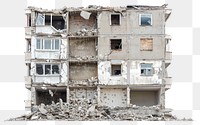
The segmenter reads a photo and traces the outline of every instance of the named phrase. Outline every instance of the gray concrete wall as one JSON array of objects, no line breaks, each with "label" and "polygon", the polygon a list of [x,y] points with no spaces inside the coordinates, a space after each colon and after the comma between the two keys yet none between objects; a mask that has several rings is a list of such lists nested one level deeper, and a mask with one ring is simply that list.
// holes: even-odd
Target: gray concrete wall
[{"label": "gray concrete wall", "polygon": [[[141,61],[129,61],[128,65],[129,64],[130,75],[129,79],[130,77],[130,84],[162,84],[162,79],[164,71],[163,72],[162,65],[163,65],[162,61],[145,61],[139,60]],[[143,63],[151,63],[152,65],[153,71],[153,75],[151,76],[141,76],[141,69],[140,64]]]},{"label": "gray concrete wall", "polygon": [[96,46],[96,42],[95,38],[86,38],[76,39],[70,38],[69,41],[69,51],[70,57],[85,57],[87,56],[92,57],[90,56],[96,57],[97,55]]},{"label": "gray concrete wall", "polygon": [[[120,59],[128,59],[128,55],[127,54],[129,50],[128,48],[129,44],[127,40],[127,37],[125,36],[120,36],[115,35],[111,36],[102,36],[98,37],[98,55],[99,59],[117,59],[115,60]],[[122,50],[118,51],[120,50],[111,50],[111,42],[110,40],[113,39],[121,39],[122,41]],[[124,56],[125,55],[127,56]]]},{"label": "gray concrete wall", "polygon": [[[164,34],[165,18],[164,10],[128,10],[124,12],[122,12],[121,17],[121,25],[117,26],[111,26],[110,23],[111,17],[110,15],[115,12],[113,11],[104,11],[101,13],[100,14],[98,18],[98,22],[99,34],[107,34],[105,35],[114,34]],[[152,14],[152,26],[140,26],[139,23],[139,14]]]},{"label": "gray concrete wall", "polygon": [[[130,61],[118,60],[113,60],[109,61],[99,61],[98,64],[98,76],[99,82],[100,84],[109,85],[117,85],[136,84],[161,84],[163,83],[162,79],[164,75],[163,67],[162,66],[164,65],[162,61],[151,61],[153,60],[148,61],[144,61],[140,60],[134,61],[128,60]],[[152,65],[153,75],[151,76],[142,76],[141,73],[141,68],[140,64],[143,63],[151,63]],[[111,73],[111,65],[113,64],[121,64],[121,72],[122,74],[118,76],[112,76]]]},{"label": "gray concrete wall", "polygon": [[100,97],[100,105],[103,105],[111,107],[114,106],[126,106],[127,104],[127,96],[126,89],[113,88],[111,89],[101,88]]},{"label": "gray concrete wall", "polygon": [[96,20],[96,16],[95,14],[91,14],[89,19],[88,20],[83,18],[83,17],[80,16],[80,12],[76,12],[78,13],[73,13],[69,14],[69,33],[74,33],[81,30],[86,28],[88,30],[96,29],[97,27]]},{"label": "gray concrete wall", "polygon": [[151,106],[159,104],[159,92],[157,91],[136,91],[132,90],[130,93],[130,103],[134,105],[141,106]]},{"label": "gray concrete wall", "polygon": [[[127,21],[127,25],[128,25],[127,29],[128,33],[135,34],[157,34],[155,35],[161,34],[165,34],[165,27],[164,29],[165,23],[165,14],[164,10],[145,10],[147,11],[143,10],[128,10],[127,13],[127,15],[129,19]],[[141,14],[152,14],[152,26],[140,26],[139,23],[139,15]]]},{"label": "gray concrete wall", "polygon": [[[134,59],[138,60],[145,59],[163,59],[165,58],[164,53],[165,55],[165,40],[164,36],[146,35],[138,35],[120,36],[121,35],[112,36],[108,35],[110,36],[100,36],[98,39],[98,55],[99,59]],[[140,48],[141,44],[140,43],[140,38],[152,38],[153,40],[153,50],[151,51],[141,51]],[[111,44],[110,39],[122,39],[122,49],[121,51],[111,50]]]},{"label": "gray concrete wall", "polygon": [[70,91],[70,98],[75,99],[97,99],[97,90],[94,88],[71,88]]},{"label": "gray concrete wall", "polygon": [[91,78],[92,77],[96,77],[97,75],[97,64],[95,63],[85,63],[73,62],[75,63],[70,63],[69,66],[69,80],[86,80]]},{"label": "gray concrete wall", "polygon": [[[126,85],[127,83],[127,62],[122,60],[113,60],[111,61],[104,61],[98,62],[98,74],[99,84],[110,85],[122,84]],[[111,65],[114,64],[121,64],[121,75],[117,76],[112,76],[111,73]]]},{"label": "gray concrete wall", "polygon": [[[109,12],[111,11],[104,11],[100,13],[98,17],[98,30],[100,35],[106,34],[107,35],[116,34],[114,35],[119,34],[126,34],[127,30],[127,16],[121,16],[121,24],[119,25],[110,25],[111,18],[111,14],[115,14],[115,12],[113,11]],[[125,11],[124,13],[126,14]]]},{"label": "gray concrete wall", "polygon": [[[165,47],[165,41],[164,36],[159,36],[143,35],[138,35],[130,37],[129,42],[130,40],[129,49],[129,59],[151,59],[149,60],[158,59],[164,59]],[[140,38],[153,38],[153,50],[151,51],[141,51],[140,48]]]}]

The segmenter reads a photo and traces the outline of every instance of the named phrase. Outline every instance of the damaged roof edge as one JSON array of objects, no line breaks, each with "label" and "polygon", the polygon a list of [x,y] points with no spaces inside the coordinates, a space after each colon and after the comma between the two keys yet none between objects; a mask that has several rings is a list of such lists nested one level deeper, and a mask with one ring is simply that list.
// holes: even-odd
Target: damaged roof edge
[{"label": "damaged roof edge", "polygon": [[170,9],[165,9],[165,20],[166,22],[171,14],[172,10]]},{"label": "damaged roof edge", "polygon": [[32,6],[28,6],[26,10],[26,11],[28,10],[40,12],[43,13],[41,12],[53,13],[62,14],[67,12],[84,11],[94,12],[99,11],[113,11],[117,10],[124,11],[132,9],[133,10],[164,10],[162,9],[169,10],[165,8],[168,6],[166,5],[168,4],[165,4],[161,6],[154,6],[138,5],[128,5],[125,7],[107,7],[92,5],[88,5],[90,6],[83,8],[85,7],[76,7],[78,8],[70,7],[66,7],[66,6],[60,9],[44,9]]}]

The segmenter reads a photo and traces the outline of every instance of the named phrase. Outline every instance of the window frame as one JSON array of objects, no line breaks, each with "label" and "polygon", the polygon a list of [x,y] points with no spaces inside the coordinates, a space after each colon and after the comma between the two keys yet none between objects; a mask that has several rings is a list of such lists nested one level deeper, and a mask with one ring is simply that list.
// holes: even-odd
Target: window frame
[{"label": "window frame", "polygon": [[[122,51],[123,48],[122,43],[122,39],[110,39],[110,50],[113,51]],[[112,40],[120,40],[121,44],[121,49],[112,49]]]},{"label": "window frame", "polygon": [[[144,14],[139,14],[139,26],[152,26],[153,24],[153,17],[151,13],[142,13]],[[150,15],[151,20],[151,24],[149,25],[142,25],[141,20],[142,22],[141,17],[142,19],[142,15]]]},{"label": "window frame", "polygon": [[[121,14],[119,13],[111,13],[110,16],[110,26],[120,26],[121,24]],[[119,15],[119,24],[112,24],[112,15]]]},{"label": "window frame", "polygon": [[[115,77],[118,76],[122,76],[122,68],[122,64],[111,64],[111,71],[110,75]],[[112,66],[117,66],[115,65],[120,66],[120,69],[121,73],[118,75],[114,75],[113,73]]]},{"label": "window frame", "polygon": [[[53,24],[53,20],[54,22],[53,17],[62,17],[62,15],[51,14],[47,13],[42,13],[38,12],[37,14],[36,12],[36,19],[35,20],[36,24],[35,22],[36,26],[50,26],[54,28],[56,30],[62,30],[66,29],[65,25],[65,21],[64,23],[64,27],[60,29],[57,29]],[[50,20],[49,24],[46,23],[47,19],[46,21],[46,16],[50,16]],[[43,20],[38,20],[38,18],[41,18]],[[37,16],[40,15],[41,15],[41,17]],[[64,22],[64,19],[63,20]]]},{"label": "window frame", "polygon": [[[140,76],[148,77],[152,77],[154,73],[153,67],[153,63],[141,63],[140,66]],[[151,65],[151,69],[150,67],[142,67],[143,64]],[[150,70],[149,69],[151,70],[151,74],[148,74],[146,70]],[[145,69],[145,73],[143,74],[141,73],[143,69],[144,71]]]},{"label": "window frame", "polygon": [[[36,38],[36,46],[35,50],[38,51],[60,51],[61,41],[61,39],[57,38],[59,39],[52,39],[40,38]],[[45,40],[50,40],[51,41],[50,45],[51,43],[50,48],[51,49],[45,49],[45,43],[46,45]],[[56,40],[58,43],[58,49],[56,49]],[[38,42],[41,42],[39,43],[40,47],[38,49]]]},{"label": "window frame", "polygon": [[[35,75],[38,76],[59,76],[61,73],[61,64],[59,63],[35,63],[35,67],[36,67],[35,71]],[[54,71],[52,69],[53,65],[57,65],[59,70],[58,69],[59,73],[57,74],[53,74],[52,72]],[[37,65],[42,65],[42,71],[43,73],[42,74],[38,74],[37,71]],[[46,74],[46,69],[45,69],[47,65],[50,65],[50,72],[49,70],[50,74]]]},{"label": "window frame", "polygon": [[[144,37],[140,38],[140,52],[141,51],[153,51],[153,38],[147,37]],[[141,49],[143,48],[141,44],[142,41],[141,40],[144,39],[152,40],[152,48],[150,49]]]}]

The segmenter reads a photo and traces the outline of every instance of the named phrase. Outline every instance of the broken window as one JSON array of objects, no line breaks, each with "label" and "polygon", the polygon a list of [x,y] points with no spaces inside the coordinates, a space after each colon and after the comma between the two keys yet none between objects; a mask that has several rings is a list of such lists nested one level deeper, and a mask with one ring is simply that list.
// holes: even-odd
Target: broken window
[{"label": "broken window", "polygon": [[115,64],[116,65],[111,65],[111,75],[114,76],[121,75],[121,65],[117,65]]},{"label": "broken window", "polygon": [[36,73],[39,75],[43,75],[43,65],[41,64],[36,64]]},{"label": "broken window", "polygon": [[121,50],[122,48],[122,40],[120,39],[111,39],[111,50]]},{"label": "broken window", "polygon": [[51,25],[51,15],[45,15],[45,25]]},{"label": "broken window", "polygon": [[153,38],[141,38],[140,41],[140,50],[143,51],[152,51],[153,49]]},{"label": "broken window", "polygon": [[30,27],[31,25],[31,14],[29,14],[31,13],[27,14],[27,26]]},{"label": "broken window", "polygon": [[53,75],[61,73],[60,72],[59,64],[36,64],[36,73],[39,75]]},{"label": "broken window", "polygon": [[65,22],[62,16],[56,16],[45,14],[38,13],[37,16],[36,21],[36,25],[46,25],[53,26],[55,29],[60,30],[64,29],[65,28],[64,25],[65,27]]},{"label": "broken window", "polygon": [[60,48],[60,40],[58,39],[38,39],[40,38],[36,39],[36,49],[45,50],[59,50]]},{"label": "broken window", "polygon": [[152,64],[143,63],[142,65],[141,63],[141,76],[152,76],[153,75],[153,71]]},{"label": "broken window", "polygon": [[52,104],[52,101],[56,103],[59,102],[59,99],[62,99],[64,103],[65,101],[66,103],[66,89],[48,89],[46,90],[36,89],[36,104],[39,105],[42,103],[46,105]]},{"label": "broken window", "polygon": [[51,65],[47,65],[46,63],[45,68],[45,75],[47,75],[51,73],[50,71],[51,69]]},{"label": "broken window", "polygon": [[45,23],[45,18],[44,14],[38,13],[37,12],[36,25],[44,25]]},{"label": "broken window", "polygon": [[27,39],[27,50],[25,51],[30,52],[31,52],[31,39]]},{"label": "broken window", "polygon": [[57,65],[52,65],[52,74],[59,74],[59,66]]},{"label": "broken window", "polygon": [[111,25],[120,25],[121,21],[121,17],[120,14],[111,14]]},{"label": "broken window", "polygon": [[65,22],[62,16],[52,16],[52,26],[58,30],[64,29]]},{"label": "broken window", "polygon": [[139,23],[141,26],[151,26],[152,24],[152,14],[140,14],[140,17],[139,20],[140,18]]}]

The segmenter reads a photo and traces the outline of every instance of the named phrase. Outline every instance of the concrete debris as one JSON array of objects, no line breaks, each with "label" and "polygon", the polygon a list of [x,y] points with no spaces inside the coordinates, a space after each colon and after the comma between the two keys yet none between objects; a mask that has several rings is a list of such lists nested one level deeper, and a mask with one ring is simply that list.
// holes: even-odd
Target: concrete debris
[{"label": "concrete debris", "polygon": [[71,58],[79,61],[86,61],[97,60],[97,56],[71,56]]},{"label": "concrete debris", "polygon": [[83,18],[88,20],[90,17],[91,13],[86,11],[81,11],[80,16],[83,17]]},{"label": "concrete debris", "polygon": [[74,80],[70,80],[69,85],[73,85],[78,86],[78,85],[82,86],[86,85],[84,86],[94,86],[98,84],[98,80],[97,77],[90,77],[92,78],[85,80],[84,80],[79,81],[81,80],[78,81]]},{"label": "concrete debris", "polygon": [[72,36],[93,36],[97,35],[97,29],[93,29],[89,30],[87,28],[83,28],[85,29],[82,29],[74,33],[70,33],[67,35]]},{"label": "concrete debris", "polygon": [[52,98],[54,94],[51,90],[50,90],[49,89],[49,94],[50,94]]},{"label": "concrete debris", "polygon": [[42,104],[38,106],[33,106],[32,111],[31,113],[24,115],[20,117],[9,119],[11,121],[35,120],[65,120],[69,121],[74,120],[81,120],[79,121],[86,120],[93,120],[97,121],[106,120],[118,120],[116,121],[122,120],[141,121],[145,120],[146,121],[192,121],[192,119],[178,119],[170,113],[169,114],[169,110],[156,110],[160,107],[156,106],[147,107],[143,106],[135,106],[135,105],[127,107],[118,107],[112,108],[104,106],[99,107],[98,108],[97,103],[92,103],[86,99],[81,100],[79,99],[70,99],[70,103],[66,103],[61,100],[57,104],[53,103],[50,105],[46,105]]}]

